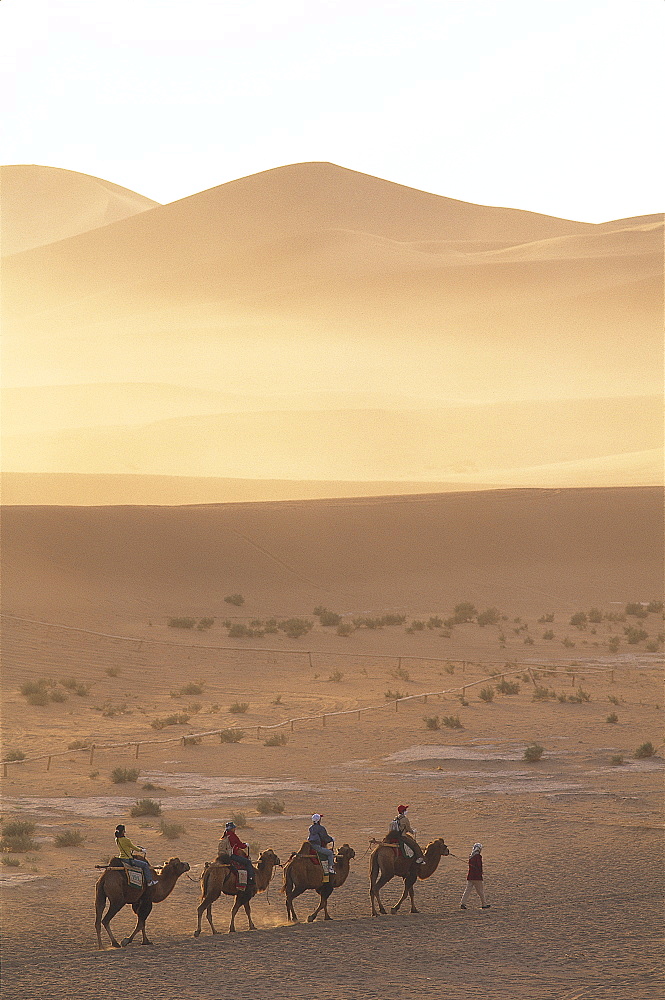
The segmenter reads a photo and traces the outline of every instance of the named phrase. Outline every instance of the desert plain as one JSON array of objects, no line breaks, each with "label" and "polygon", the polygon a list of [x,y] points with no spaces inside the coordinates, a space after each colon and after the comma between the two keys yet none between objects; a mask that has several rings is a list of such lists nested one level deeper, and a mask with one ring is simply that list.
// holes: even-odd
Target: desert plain
[{"label": "desert plain", "polygon": [[[663,583],[661,374],[662,223],[657,215],[596,226],[442,199],[327,164],[300,164],[261,174],[164,206],[91,177],[43,168],[11,167],[7,195],[15,207],[5,261],[5,365],[2,582],[3,846],[3,988],[5,997],[223,998],[525,998],[541,1000],[636,1000],[663,995]],[[331,896],[331,922],[306,922],[315,894],[299,898],[297,924],[287,923],[279,869],[252,909],[257,930],[228,935],[229,900],[214,904],[217,934],[194,938],[200,874],[231,815],[254,854],[271,847],[284,862],[303,843],[313,811],[355,854],[347,881]],[[96,948],[93,890],[120,821],[156,865],[176,855],[192,867],[147,921],[153,947]],[[369,841],[385,835],[398,803],[407,803],[421,845],[443,836],[451,852],[416,890],[417,911],[371,917],[368,889]],[[469,850],[482,842],[489,910],[459,910]],[[119,938],[135,923],[127,908],[113,920]],[[59,206],[48,217],[18,211],[27,203]],[[402,884],[393,880],[381,894],[394,904]],[[11,841],[11,824],[23,823],[25,841]]]}]

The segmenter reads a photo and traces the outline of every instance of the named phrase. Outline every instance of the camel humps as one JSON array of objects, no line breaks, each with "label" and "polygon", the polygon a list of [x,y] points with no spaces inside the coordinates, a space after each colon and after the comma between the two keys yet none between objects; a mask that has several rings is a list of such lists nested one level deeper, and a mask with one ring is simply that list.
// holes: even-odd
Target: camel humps
[{"label": "camel humps", "polygon": [[314,921],[322,908],[326,920],[332,919],[328,913],[327,902],[334,889],[341,887],[348,877],[351,859],[355,857],[355,851],[346,843],[339,848],[335,857],[334,872],[330,874],[328,882],[324,882],[324,874],[321,865],[313,863],[308,856],[299,853],[294,855],[284,866],[284,879],[281,891],[286,894],[286,904],[287,916],[290,921],[298,921],[292,901],[308,889],[314,889],[320,896],[320,904],[307,918],[308,922]]},{"label": "camel humps", "polygon": [[[95,891],[95,903],[96,913],[95,926],[99,948],[102,949],[101,927],[104,926],[113,947],[125,947],[130,944],[137,933],[141,930],[143,946],[151,944],[146,935],[145,924],[154,904],[162,901],[169,896],[180,876],[191,869],[189,864],[176,857],[168,860],[156,874],[157,886],[130,886],[123,866],[108,867],[97,881]],[[115,938],[110,927],[110,921],[127,904],[131,905],[137,917],[137,923],[132,933],[119,944]],[[107,900],[109,904],[106,914],[102,917]]]},{"label": "camel humps", "polygon": [[276,866],[281,864],[280,859],[272,850],[268,849],[260,854],[255,866],[256,872],[255,886],[239,886],[235,870],[228,864],[223,864],[218,860],[206,866],[201,878],[202,896],[197,911],[198,923],[193,937],[198,937],[201,932],[201,920],[204,910],[213,934],[217,933],[212,920],[212,904],[223,894],[236,897],[232,908],[229,932],[235,932],[235,916],[241,906],[245,908],[249,924],[249,929],[256,929],[252,920],[250,902],[254,895],[267,889]]},{"label": "camel humps", "polygon": [[451,854],[442,837],[430,842],[424,852],[425,864],[416,864],[415,859],[408,859],[392,846],[384,842],[379,844],[370,856],[370,897],[373,917],[377,915],[375,903],[378,903],[378,911],[381,915],[386,913],[379,895],[379,890],[394,877],[404,878],[404,891],[400,899],[391,909],[391,913],[396,913],[407,896],[410,896],[412,914],[418,912],[414,900],[413,887],[418,879],[425,879],[431,876],[437,868],[441,858]]}]

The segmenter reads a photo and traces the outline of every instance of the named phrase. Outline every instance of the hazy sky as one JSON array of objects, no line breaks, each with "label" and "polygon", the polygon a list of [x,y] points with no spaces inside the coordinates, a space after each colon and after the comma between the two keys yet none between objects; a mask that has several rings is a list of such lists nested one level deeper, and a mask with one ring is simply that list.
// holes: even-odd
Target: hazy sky
[{"label": "hazy sky", "polygon": [[479,203],[517,207],[591,222],[663,210],[661,105],[664,6],[661,0],[281,0],[3,0],[0,9],[0,78],[3,100],[0,158],[3,163],[40,163],[104,177],[164,203],[245,175],[293,162],[324,160],[446,196]]}]

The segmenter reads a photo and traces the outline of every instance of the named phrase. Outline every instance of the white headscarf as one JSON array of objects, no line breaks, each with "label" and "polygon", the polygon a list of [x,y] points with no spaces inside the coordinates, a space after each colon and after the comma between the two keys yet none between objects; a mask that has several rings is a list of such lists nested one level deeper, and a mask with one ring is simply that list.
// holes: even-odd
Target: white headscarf
[{"label": "white headscarf", "polygon": [[321,815],[317,813],[314,813],[311,818],[313,823],[319,823],[321,819]]},{"label": "white headscarf", "polygon": [[475,843],[472,848],[471,857],[481,853],[482,849],[482,844],[478,843]]}]

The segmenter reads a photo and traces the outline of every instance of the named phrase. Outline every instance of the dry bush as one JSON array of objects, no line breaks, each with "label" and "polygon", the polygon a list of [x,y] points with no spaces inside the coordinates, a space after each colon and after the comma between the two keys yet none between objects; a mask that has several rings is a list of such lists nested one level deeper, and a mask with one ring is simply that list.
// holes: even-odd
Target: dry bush
[{"label": "dry bush", "polygon": [[223,600],[227,603],[238,607],[244,605],[244,597],[240,594],[236,593],[236,594],[227,595]]},{"label": "dry bush", "polygon": [[171,823],[161,820],[159,829],[162,836],[163,836],[170,840],[178,839],[181,835],[185,833],[186,829],[184,825],[175,822]]},{"label": "dry bush", "polygon": [[463,727],[458,715],[454,716],[443,716],[441,720],[442,724],[447,728],[456,729],[462,729]]},{"label": "dry bush", "polygon": [[394,679],[402,680],[406,682],[410,682],[410,675],[408,671],[400,667],[399,667],[390,671],[390,677]]},{"label": "dry bush", "polygon": [[555,691],[544,686],[538,685],[536,684],[533,691],[532,700],[538,702],[556,698],[556,693]]},{"label": "dry bush", "polygon": [[540,760],[544,752],[544,749],[540,744],[534,743],[525,748],[523,759],[529,762],[535,762]]},{"label": "dry bush", "polygon": [[167,620],[168,627],[183,629],[193,629],[196,623],[195,618],[183,617],[172,617]]},{"label": "dry bush", "polygon": [[237,701],[230,705],[228,711],[233,714],[247,714],[249,707],[249,703],[245,702],[237,702]]},{"label": "dry bush", "polygon": [[392,700],[396,701],[401,699],[404,697],[404,693],[397,691],[392,691],[390,689],[383,693],[386,700]]},{"label": "dry bush", "polygon": [[7,856],[2,856],[1,861],[2,865],[15,868],[20,867],[20,859]]},{"label": "dry bush", "polygon": [[7,762],[24,760],[26,758],[26,754],[22,751],[17,749],[13,749],[6,752],[6,753],[3,757],[3,761]]},{"label": "dry bush", "polygon": [[264,741],[264,745],[268,747],[284,746],[288,741],[288,736],[284,733],[278,733],[280,734],[275,734]]},{"label": "dry bush", "polygon": [[36,827],[35,823],[31,821],[8,821],[2,823],[0,845],[0,850],[15,853],[22,853],[33,850],[37,850],[38,846],[32,838],[34,832]]},{"label": "dry bush", "polygon": [[353,624],[346,622],[344,622],[337,626],[336,634],[340,636],[347,637],[351,635],[355,630]]},{"label": "dry bush", "polygon": [[330,673],[328,680],[329,682],[340,683],[345,675],[339,670],[335,670],[331,675]]},{"label": "dry bush", "polygon": [[518,682],[512,682],[505,679],[502,679],[496,686],[498,693],[505,695],[519,695],[520,687]]},{"label": "dry bush", "polygon": [[111,774],[111,779],[113,783],[123,783],[136,782],[139,775],[139,770],[134,768],[128,768],[116,767]]},{"label": "dry bush", "polygon": [[233,812],[231,815],[231,820],[235,825],[239,829],[251,829],[247,822],[246,818],[246,814],[242,812]]},{"label": "dry bush", "polygon": [[192,746],[197,745],[202,743],[202,736],[187,736],[183,738],[183,746]]},{"label": "dry bush", "polygon": [[146,798],[137,800],[130,810],[130,815],[133,817],[148,816],[157,816],[161,815],[161,804],[149,798]]},{"label": "dry bush", "polygon": [[282,815],[285,810],[285,803],[277,798],[265,796],[260,798],[257,802],[256,805],[257,812],[261,815]]},{"label": "dry bush", "polygon": [[431,717],[424,717],[423,720],[425,723],[427,729],[430,730],[435,731],[440,729],[440,724],[438,715]]},{"label": "dry bush", "polygon": [[479,698],[486,703],[491,703],[494,699],[494,689],[490,686],[485,686],[479,693]]},{"label": "dry bush", "polygon": [[640,745],[635,751],[634,756],[637,759],[645,759],[654,756],[656,752],[652,743],[649,741]]},{"label": "dry bush", "polygon": [[77,847],[83,844],[85,840],[84,835],[79,831],[71,829],[67,829],[55,836],[54,841],[56,847]]},{"label": "dry bush", "polygon": [[219,734],[220,742],[225,743],[239,743],[245,735],[245,731],[234,728],[222,729]]},{"label": "dry bush", "polygon": [[105,672],[107,676],[112,677],[112,678],[117,677],[120,673],[120,668],[113,666],[106,668]]},{"label": "dry bush", "polygon": [[171,726],[186,724],[189,720],[190,716],[185,713],[174,713],[174,714],[161,718],[157,718],[151,721],[151,728],[159,730]]},{"label": "dry bush", "polygon": [[606,722],[609,723],[617,723],[618,721],[618,717],[617,713],[611,712],[606,718]]}]

